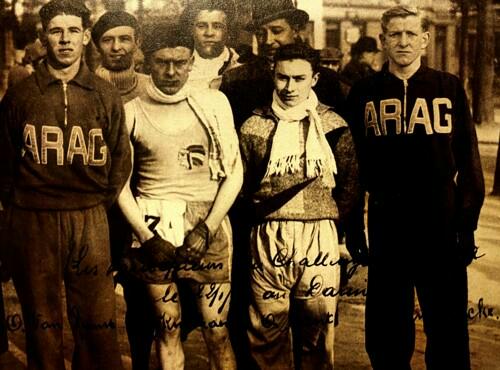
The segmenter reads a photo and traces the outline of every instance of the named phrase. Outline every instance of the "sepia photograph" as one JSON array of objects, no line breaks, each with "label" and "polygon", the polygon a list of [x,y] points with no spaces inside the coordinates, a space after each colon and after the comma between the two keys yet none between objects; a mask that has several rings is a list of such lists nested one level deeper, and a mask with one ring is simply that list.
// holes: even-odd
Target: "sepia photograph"
[{"label": "sepia photograph", "polygon": [[445,370],[500,370],[500,0],[0,0],[0,370]]}]

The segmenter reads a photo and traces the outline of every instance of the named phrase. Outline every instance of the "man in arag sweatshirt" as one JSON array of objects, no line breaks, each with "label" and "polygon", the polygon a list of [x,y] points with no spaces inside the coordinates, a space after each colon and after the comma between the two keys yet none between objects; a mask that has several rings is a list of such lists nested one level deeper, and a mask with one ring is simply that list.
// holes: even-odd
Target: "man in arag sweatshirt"
[{"label": "man in arag sweatshirt", "polygon": [[1,134],[0,139],[2,203],[6,204],[5,246],[2,252],[9,266],[22,309],[26,339],[28,369],[64,370],[62,295],[62,281],[65,287],[68,316],[75,342],[73,369],[95,369],[106,370],[122,368],[116,330],[114,286],[112,276],[108,273],[110,257],[106,206],[112,204],[126,181],[130,168],[130,151],[120,96],[110,84],[92,74],[82,60],[82,52],[90,40],[89,20],[90,12],[80,1],[54,0],[41,7],[40,14],[43,27],[43,41],[47,48],[47,61],[38,66],[34,74],[8,91],[0,107]]},{"label": "man in arag sweatshirt", "polygon": [[[464,90],[457,77],[422,65],[421,56],[429,42],[428,22],[416,8],[398,5],[382,14],[381,44],[388,56],[388,63],[378,72],[354,85],[349,96],[347,110],[351,114],[350,123],[360,157],[360,170],[363,186],[369,194],[368,219],[369,243],[369,260],[366,308],[366,347],[373,369],[409,369],[415,342],[414,312],[415,290],[419,300],[427,340],[425,357],[427,369],[470,369],[470,361],[467,322],[467,278],[466,267],[475,257],[474,233],[484,197],[484,183],[476,135]],[[395,309],[387,310],[388,305]]]}]

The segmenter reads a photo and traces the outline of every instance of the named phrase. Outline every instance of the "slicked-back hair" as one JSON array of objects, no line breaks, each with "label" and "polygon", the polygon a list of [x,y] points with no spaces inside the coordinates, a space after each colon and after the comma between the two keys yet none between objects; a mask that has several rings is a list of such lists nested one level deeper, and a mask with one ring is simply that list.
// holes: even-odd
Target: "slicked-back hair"
[{"label": "slicked-back hair", "polygon": [[184,25],[174,24],[160,23],[150,25],[144,33],[142,46],[142,50],[146,60],[149,60],[151,55],[156,51],[165,48],[185,47],[191,50],[191,53],[194,49],[194,42],[193,38]]},{"label": "slicked-back hair", "polygon": [[39,12],[40,17],[43,31],[46,31],[49,23],[55,16],[60,15],[73,15],[81,18],[82,22],[82,26],[85,30],[91,26],[90,16],[91,14],[89,9],[84,4],[83,0],[52,0],[42,6]]},{"label": "slicked-back hair", "polygon": [[225,13],[227,22],[228,28],[231,28],[232,22],[235,16],[236,11],[234,5],[233,0],[197,0],[189,2],[189,3],[184,10],[181,16],[181,23],[185,22],[188,26],[192,26],[199,12],[204,10],[211,11],[217,10],[221,11]]},{"label": "slicked-back hair", "polygon": [[383,33],[387,33],[387,26],[391,19],[398,17],[405,18],[409,16],[415,16],[421,19],[421,26],[423,31],[426,32],[429,30],[430,22],[428,18],[424,17],[420,10],[415,7],[399,5],[389,9],[383,13],[381,20],[381,24]]},{"label": "slicked-back hair", "polygon": [[298,42],[286,45],[278,48],[274,56],[275,66],[278,61],[298,59],[304,60],[310,63],[314,75],[319,71],[320,63],[320,56],[319,51],[314,49],[304,42]]}]

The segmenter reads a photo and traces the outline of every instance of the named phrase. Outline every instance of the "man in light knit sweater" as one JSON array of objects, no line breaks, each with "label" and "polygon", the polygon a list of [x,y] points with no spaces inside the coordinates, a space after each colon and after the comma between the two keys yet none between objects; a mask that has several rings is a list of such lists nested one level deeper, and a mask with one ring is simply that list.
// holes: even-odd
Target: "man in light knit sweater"
[{"label": "man in light knit sweater", "polygon": [[122,263],[129,273],[141,279],[149,297],[149,305],[157,317],[155,342],[162,369],[183,369],[184,356],[180,338],[181,304],[178,287],[180,283],[187,285],[194,295],[194,300],[181,302],[195,306],[202,318],[202,330],[208,349],[211,369],[235,369],[235,361],[226,326],[230,297],[230,284],[232,241],[231,229],[227,214],[242,185],[243,173],[238,141],[229,104],[224,95],[215,89],[193,90],[186,83],[193,61],[193,38],[177,26],[157,25],[154,35],[146,35],[143,50],[152,74],[144,96],[140,96],[125,105],[126,119],[134,155],[137,192],[135,197],[126,185],[117,202],[134,230],[135,239]]},{"label": "man in light knit sweater", "polygon": [[319,53],[305,44],[290,44],[277,49],[275,56],[274,79],[275,88],[271,105],[257,110],[242,126],[240,137],[245,173],[244,194],[254,204],[255,216],[250,239],[252,261],[251,280],[250,328],[248,332],[252,356],[261,369],[334,369],[334,323],[340,275],[338,238],[334,220],[347,216],[360,195],[356,156],[351,135],[346,122],[330,108],[319,102],[312,88],[318,80]]},{"label": "man in light knit sweater", "polygon": [[[101,56],[101,63],[97,68],[95,72],[98,76],[113,84],[119,91],[124,104],[138,96],[145,93],[145,87],[149,76],[136,72],[134,67],[134,55],[137,51],[140,41],[140,28],[135,16],[123,11],[110,11],[101,16],[92,28],[92,38]],[[154,318],[144,304],[147,296],[139,280],[119,272],[115,279],[122,285],[127,308],[125,320],[127,333],[130,345],[132,364],[133,370],[148,369],[154,330]],[[112,259],[115,267],[125,247],[130,241],[129,225],[116,204],[111,207],[108,213]]]},{"label": "man in light knit sweater", "polygon": [[198,88],[213,88],[218,89],[222,80],[222,74],[229,69],[239,66],[238,60],[239,56],[234,49],[228,47],[227,44],[230,34],[231,27],[235,14],[234,3],[230,0],[198,0],[189,3],[181,16],[181,20],[190,27],[194,41],[195,46],[193,67],[189,75],[188,83],[193,87]]},{"label": "man in light knit sweater", "polygon": [[67,308],[67,314],[74,340],[73,369],[120,370],[122,366],[117,338],[113,278],[107,273],[111,264],[106,209],[118,196],[130,170],[130,150],[124,119],[123,107],[119,94],[112,85],[91,73],[82,59],[83,48],[90,42],[90,12],[81,1],[63,0],[51,0],[40,9],[43,32],[41,39],[47,50],[47,60],[37,66],[33,74],[9,90],[0,105],[0,176],[1,202],[6,205],[5,236],[7,241],[2,247],[2,259],[10,269],[23,314],[28,370],[65,370],[63,338],[63,281]]}]

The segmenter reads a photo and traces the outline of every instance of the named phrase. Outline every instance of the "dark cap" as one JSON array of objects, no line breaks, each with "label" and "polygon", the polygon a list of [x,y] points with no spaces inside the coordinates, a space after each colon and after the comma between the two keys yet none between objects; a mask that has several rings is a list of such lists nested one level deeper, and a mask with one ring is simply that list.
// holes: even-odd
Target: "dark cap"
[{"label": "dark cap", "polygon": [[145,31],[141,49],[146,56],[158,50],[165,48],[185,47],[191,50],[194,50],[194,41],[192,35],[188,32],[186,27],[177,24],[163,23],[151,25],[151,30],[147,32]]},{"label": "dark cap", "polygon": [[297,25],[301,27],[305,25],[309,19],[308,13],[302,10],[296,8],[293,4],[292,0],[255,0],[252,12],[252,20],[245,28],[247,31],[254,32],[261,26],[276,19],[284,18],[292,25]]},{"label": "dark cap", "polygon": [[340,49],[333,47],[328,47],[330,48],[325,48],[320,51],[320,57],[321,61],[339,61],[343,58],[343,54]]},{"label": "dark cap", "polygon": [[131,27],[135,30],[136,38],[139,31],[139,24],[134,16],[124,11],[109,11],[102,15],[94,25],[92,28],[92,39],[97,47],[101,37],[104,33],[110,29],[121,26],[127,26]]},{"label": "dark cap", "polygon": [[351,46],[351,55],[361,55],[361,53],[366,52],[378,52],[380,51],[377,46],[377,42],[375,38],[367,36],[362,36],[356,43]]},{"label": "dark cap", "polygon": [[63,14],[69,15],[73,15],[81,18],[83,27],[86,28],[90,27],[90,11],[84,4],[83,0],[52,0],[41,7],[39,13],[44,30],[48,24],[55,16]]}]

